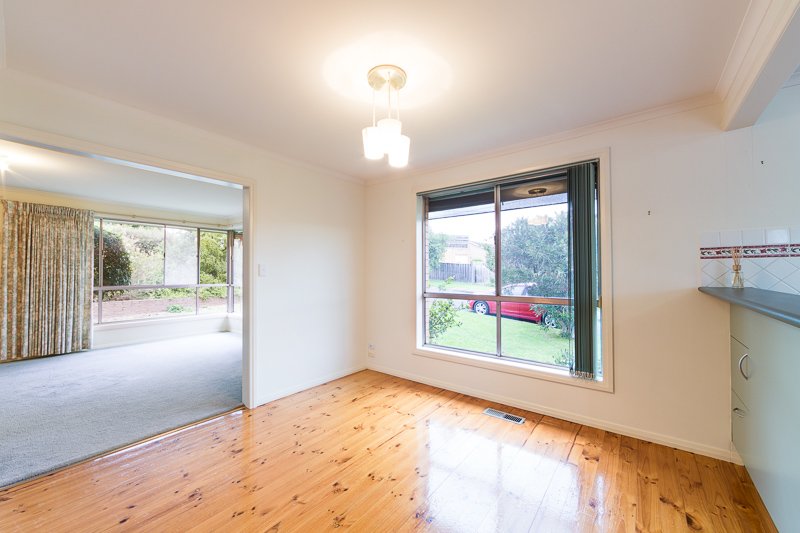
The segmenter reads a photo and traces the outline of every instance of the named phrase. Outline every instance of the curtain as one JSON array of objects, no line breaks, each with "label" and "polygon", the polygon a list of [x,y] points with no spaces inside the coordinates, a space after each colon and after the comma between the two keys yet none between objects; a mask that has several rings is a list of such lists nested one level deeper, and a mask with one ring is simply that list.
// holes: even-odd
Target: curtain
[{"label": "curtain", "polygon": [[91,304],[93,273],[93,212],[63,207],[2,200],[0,206],[0,309],[2,316],[0,327],[0,361],[9,361],[85,350],[91,347]]},{"label": "curtain", "polygon": [[572,375],[587,379],[594,379],[594,344],[597,301],[597,257],[595,228],[596,210],[596,174],[595,163],[585,163],[568,168],[568,191],[571,227],[571,244],[572,248],[575,336],[575,364]]}]

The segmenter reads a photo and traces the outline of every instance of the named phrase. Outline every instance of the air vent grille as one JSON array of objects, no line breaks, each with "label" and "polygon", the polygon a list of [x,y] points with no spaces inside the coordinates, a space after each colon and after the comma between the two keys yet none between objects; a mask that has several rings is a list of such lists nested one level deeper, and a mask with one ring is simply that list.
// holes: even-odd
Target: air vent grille
[{"label": "air vent grille", "polygon": [[497,418],[503,419],[512,422],[516,424],[522,424],[525,422],[525,418],[491,408],[487,408],[484,410],[484,414]]}]

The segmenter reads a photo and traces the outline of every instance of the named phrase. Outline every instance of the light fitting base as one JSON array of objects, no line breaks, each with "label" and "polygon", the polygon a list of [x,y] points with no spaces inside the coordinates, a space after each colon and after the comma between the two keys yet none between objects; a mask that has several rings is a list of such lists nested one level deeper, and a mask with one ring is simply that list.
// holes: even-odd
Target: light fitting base
[{"label": "light fitting base", "polygon": [[404,87],[407,79],[406,72],[400,67],[393,65],[378,65],[369,70],[368,75],[368,83],[375,91],[379,91],[388,83],[393,89],[398,90]]}]

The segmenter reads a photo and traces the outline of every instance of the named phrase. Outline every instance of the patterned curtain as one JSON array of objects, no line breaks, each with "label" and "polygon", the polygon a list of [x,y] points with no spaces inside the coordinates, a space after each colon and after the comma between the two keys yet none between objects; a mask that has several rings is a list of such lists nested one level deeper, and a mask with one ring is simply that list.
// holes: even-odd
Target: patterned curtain
[{"label": "patterned curtain", "polygon": [[93,273],[93,212],[63,207],[2,200],[0,204],[0,311],[2,315],[0,326],[0,362],[80,351],[91,347],[91,304]]}]

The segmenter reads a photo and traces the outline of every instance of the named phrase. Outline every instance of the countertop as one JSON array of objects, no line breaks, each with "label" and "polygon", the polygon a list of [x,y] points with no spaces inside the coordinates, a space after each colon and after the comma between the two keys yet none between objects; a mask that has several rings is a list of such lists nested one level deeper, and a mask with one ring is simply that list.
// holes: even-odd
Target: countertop
[{"label": "countertop", "polygon": [[737,289],[720,287],[700,287],[699,291],[715,297],[760,313],[764,315],[784,322],[796,327],[800,327],[800,295],[791,294],[754,288]]}]

